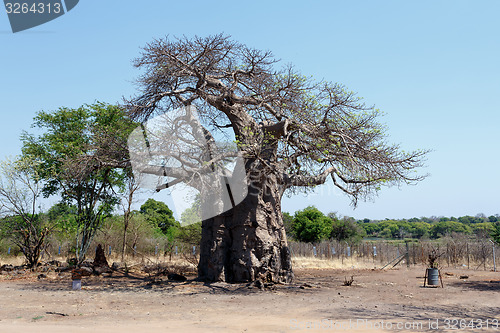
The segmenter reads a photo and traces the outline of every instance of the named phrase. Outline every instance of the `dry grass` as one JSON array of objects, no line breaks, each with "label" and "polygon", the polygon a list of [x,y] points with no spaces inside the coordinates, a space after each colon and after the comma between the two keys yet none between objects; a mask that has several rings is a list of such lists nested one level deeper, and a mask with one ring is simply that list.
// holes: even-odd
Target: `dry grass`
[{"label": "dry grass", "polygon": [[25,261],[23,256],[7,256],[3,257],[0,257],[0,266],[5,264],[9,264],[14,266],[18,266],[22,265]]},{"label": "dry grass", "polygon": [[[190,273],[195,272],[197,268],[193,263],[180,256],[173,256],[171,260],[168,256],[125,256],[125,262],[128,269],[141,271],[145,267],[157,267],[159,270],[164,269],[177,273],[177,272]],[[19,266],[25,263],[25,260],[23,256],[0,256],[0,265],[9,264],[15,266]],[[56,260],[62,262],[66,262],[68,258],[61,256],[53,256],[49,258],[42,258],[41,262]],[[110,256],[105,256],[110,266],[114,262],[121,262],[121,256],[117,255]],[[88,259],[92,260],[93,256],[88,256]]]},{"label": "dry grass", "polygon": [[[341,259],[296,256],[292,258],[293,268],[306,269],[362,269],[381,268],[380,263],[362,259],[350,258],[346,258],[342,261]],[[157,266],[184,267],[188,270],[196,270],[196,265],[180,256],[173,256],[171,260],[168,256],[126,256],[125,261],[129,268],[143,266]],[[24,263],[24,256],[6,256],[0,258],[0,265],[6,264],[21,265]],[[110,265],[114,262],[121,262],[121,256],[106,256]],[[68,259],[65,257],[55,256],[41,261],[52,260],[56,260],[64,262]]]},{"label": "dry grass", "polygon": [[358,259],[351,258],[342,260],[340,259],[332,259],[312,257],[293,257],[292,260],[293,268],[304,269],[365,269],[380,268],[380,263],[368,260]]}]

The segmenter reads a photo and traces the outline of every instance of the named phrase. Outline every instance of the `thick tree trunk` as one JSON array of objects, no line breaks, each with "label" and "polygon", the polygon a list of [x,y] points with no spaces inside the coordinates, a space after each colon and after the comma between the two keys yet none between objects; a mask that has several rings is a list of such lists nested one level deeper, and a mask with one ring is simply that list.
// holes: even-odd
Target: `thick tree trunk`
[{"label": "thick tree trunk", "polygon": [[198,274],[200,279],[208,282],[219,281],[230,281],[229,274],[229,252],[231,244],[231,239],[229,233],[229,229],[226,225],[228,220],[230,222],[232,215],[231,211],[218,216],[202,221],[202,236],[200,250],[200,260],[198,266]]},{"label": "thick tree trunk", "polygon": [[213,218],[204,220],[202,224],[202,235],[200,259],[198,270],[199,278],[206,281],[247,282],[258,280],[273,282],[291,282],[293,278],[291,263],[291,257],[286,238],[281,211],[281,195],[276,180],[270,175],[262,184],[252,183],[248,190],[248,196],[239,204],[227,212]]}]

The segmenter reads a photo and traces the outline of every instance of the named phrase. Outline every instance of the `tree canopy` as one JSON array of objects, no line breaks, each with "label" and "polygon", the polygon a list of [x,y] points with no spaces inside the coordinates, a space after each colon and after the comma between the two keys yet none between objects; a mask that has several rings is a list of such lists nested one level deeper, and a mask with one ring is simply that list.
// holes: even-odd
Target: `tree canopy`
[{"label": "tree canopy", "polygon": [[41,130],[41,135],[22,133],[23,156],[37,161],[37,171],[43,184],[43,192],[45,196],[59,194],[64,202],[73,204],[77,210],[77,223],[79,234],[77,242],[77,256],[79,261],[83,260],[89,245],[105,216],[109,214],[118,202],[116,189],[122,185],[127,173],[115,168],[120,165],[124,167],[127,165],[128,155],[126,144],[129,133],[136,124],[126,117],[123,108],[99,102],[91,105],[85,105],[76,109],[62,108],[52,112],[39,112],[35,117],[33,126]]},{"label": "tree canopy", "polygon": [[[381,112],[373,107],[366,106],[360,98],[340,84],[315,80],[302,74],[291,65],[277,66],[279,61],[268,51],[260,51],[232,40],[228,36],[218,35],[205,38],[159,39],[147,45],[141,57],[134,64],[145,71],[139,80],[143,93],[129,102],[130,113],[135,119],[144,120],[152,116],[183,105],[195,105],[205,125],[216,131],[223,132],[230,127],[240,151],[245,157],[261,159],[276,174],[283,190],[299,187],[307,188],[324,183],[327,178],[353,199],[353,203],[377,191],[380,185],[394,185],[402,182],[413,183],[422,180],[425,176],[415,174],[414,170],[421,166],[426,151],[404,152],[398,146],[387,144],[384,126],[376,121]],[[214,153],[211,161],[215,164],[224,157]]]},{"label": "tree canopy", "polygon": [[170,228],[175,227],[179,227],[180,225],[175,219],[173,213],[170,209],[165,203],[149,198],[140,208],[140,212],[144,215],[147,221],[156,227],[158,227],[164,234],[168,234]]},{"label": "tree canopy", "polygon": [[500,222],[496,222],[493,227],[493,229],[490,234],[494,241],[499,245],[500,245]]},{"label": "tree canopy", "polygon": [[296,212],[294,217],[293,228],[294,234],[297,240],[305,242],[317,242],[324,239],[328,239],[332,231],[332,220],[316,208],[311,205],[303,210]]}]

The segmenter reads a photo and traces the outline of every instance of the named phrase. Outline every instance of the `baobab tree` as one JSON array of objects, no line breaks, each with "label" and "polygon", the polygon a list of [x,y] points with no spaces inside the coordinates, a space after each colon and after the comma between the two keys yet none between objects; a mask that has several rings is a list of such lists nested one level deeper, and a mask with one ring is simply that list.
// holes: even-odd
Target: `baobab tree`
[{"label": "baobab tree", "polygon": [[[138,81],[141,92],[127,102],[129,114],[134,120],[143,122],[174,109],[195,107],[199,115],[198,126],[207,143],[203,163],[186,168],[182,161],[182,156],[174,156],[182,166],[168,166],[168,179],[163,188],[182,182],[190,184],[202,183],[199,179],[209,172],[231,177],[223,164],[228,155],[226,150],[218,148],[215,142],[223,138],[234,142],[245,175],[246,194],[241,201],[218,215],[203,214],[200,263],[198,268],[199,278],[210,281],[240,282],[258,280],[277,282],[290,282],[293,278],[291,259],[281,213],[281,200],[284,194],[310,190],[328,180],[352,199],[353,204],[376,193],[383,186],[417,183],[425,177],[414,172],[422,165],[426,151],[403,152],[398,145],[387,144],[384,126],[377,121],[380,112],[373,107],[367,106],[353,93],[340,84],[314,80],[301,74],[291,65],[280,66],[271,52],[254,49],[233,40],[229,36],[217,35],[204,38],[158,39],[145,46],[142,54],[135,62],[135,66],[145,71]],[[202,211],[220,203],[209,194],[201,190]],[[166,176],[166,166],[151,166],[143,172]]]}]

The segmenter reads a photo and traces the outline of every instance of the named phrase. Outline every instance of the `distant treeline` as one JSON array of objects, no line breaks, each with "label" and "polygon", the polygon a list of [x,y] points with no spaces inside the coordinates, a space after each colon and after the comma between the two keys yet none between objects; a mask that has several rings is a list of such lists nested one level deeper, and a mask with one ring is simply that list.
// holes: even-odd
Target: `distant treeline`
[{"label": "distant treeline", "polygon": [[455,233],[460,233],[470,235],[486,236],[493,232],[495,223],[500,222],[500,215],[486,217],[480,214],[475,216],[465,216],[457,218],[453,217],[427,217],[396,220],[387,219],[380,221],[372,221],[368,219],[358,220],[357,223],[365,230],[368,237],[390,238],[394,239],[399,238],[415,238],[419,239],[424,237],[433,238],[438,238]]},{"label": "distant treeline", "polygon": [[500,215],[486,217],[483,213],[475,216],[449,217],[427,217],[404,219],[371,220],[367,218],[359,220],[346,216],[342,217],[335,213],[324,214],[312,205],[301,211],[297,211],[293,216],[288,213],[284,212],[284,221],[288,236],[293,239],[304,242],[316,242],[327,239],[340,241],[344,240],[357,241],[366,238],[401,239],[409,238],[418,239],[434,239],[455,234],[461,234],[486,238],[494,235],[500,224]]}]

